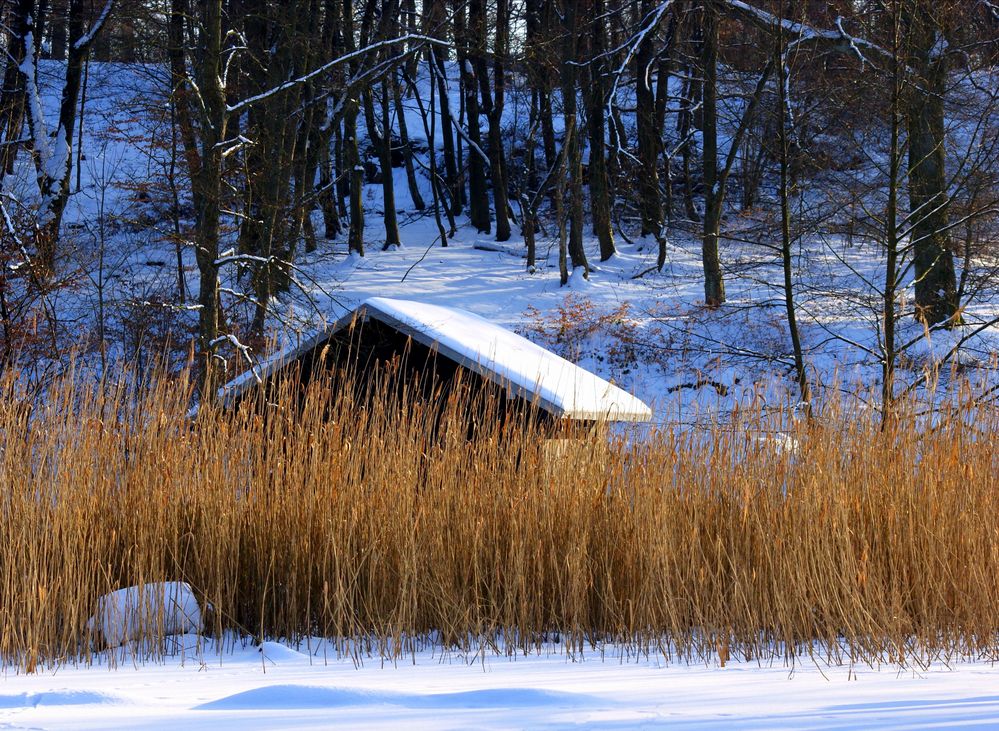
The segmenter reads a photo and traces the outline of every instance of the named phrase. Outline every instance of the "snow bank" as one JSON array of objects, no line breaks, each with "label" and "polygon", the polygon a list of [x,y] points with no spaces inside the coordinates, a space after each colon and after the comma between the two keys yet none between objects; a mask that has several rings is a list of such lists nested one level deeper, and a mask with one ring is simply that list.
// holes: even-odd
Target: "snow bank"
[{"label": "snow bank", "polygon": [[999,721],[996,667],[989,662],[934,664],[917,670],[888,665],[876,670],[861,664],[827,665],[817,656],[789,666],[780,658],[733,659],[723,668],[714,663],[668,663],[654,653],[648,656],[609,645],[586,655],[548,644],[536,655],[507,658],[487,652],[469,655],[427,648],[392,664],[360,652],[340,656],[332,644],[311,637],[306,645],[286,646],[282,660],[261,662],[258,646],[227,639],[220,643],[190,636],[178,640],[187,647],[162,662],[132,665],[63,668],[57,673],[6,675],[0,694],[0,728],[44,728],[50,731],[108,730],[143,731],[208,728],[220,731],[250,731],[293,728],[406,729],[621,729],[644,728],[719,729],[996,728]]}]

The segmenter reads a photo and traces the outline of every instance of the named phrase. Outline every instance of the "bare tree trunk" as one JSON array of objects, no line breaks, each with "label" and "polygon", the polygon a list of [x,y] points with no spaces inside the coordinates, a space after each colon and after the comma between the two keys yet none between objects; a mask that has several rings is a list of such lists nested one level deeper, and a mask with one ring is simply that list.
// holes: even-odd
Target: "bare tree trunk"
[{"label": "bare tree trunk", "polygon": [[[256,257],[249,264],[254,295],[254,314],[250,327],[251,336],[262,339],[271,297],[291,287],[291,265],[302,232],[312,233],[305,225],[306,205],[310,207],[315,173],[309,142],[314,133],[314,90],[309,82],[296,85],[256,103],[248,109],[246,133],[256,143],[246,149],[245,197],[247,214],[242,224],[240,252]],[[256,62],[248,64],[245,91],[252,95],[277,87],[289,78],[295,78],[314,66],[319,38],[314,21],[319,12],[317,0],[305,0],[279,11],[266,0],[242,0],[244,35]],[[307,245],[315,247],[314,235],[307,239]]]},{"label": "bare tree trunk", "polygon": [[34,55],[36,59],[45,57],[45,45],[44,43],[46,22],[49,22],[49,0],[37,0],[32,16],[34,27]]},{"label": "bare tree trunk", "polygon": [[538,82],[538,98],[542,136],[542,144],[545,156],[545,167],[550,170],[555,166],[559,154],[557,147],[553,121],[552,94],[554,85],[550,46],[554,44],[552,40],[558,33],[554,18],[554,0],[529,0],[537,6],[538,28],[534,39],[536,48],[533,52],[533,70]]},{"label": "bare tree trunk", "polygon": [[604,0],[594,0],[593,5],[590,55],[595,60],[589,65],[588,78],[589,93],[585,95],[588,103],[588,121],[590,156],[589,161],[589,186],[593,231],[599,241],[601,261],[606,261],[616,253],[611,222],[611,198],[605,152],[606,142],[606,125],[603,75],[607,66],[602,58],[605,51],[605,32],[603,16],[605,11]]},{"label": "bare tree trunk", "polygon": [[364,257],[364,214],[363,193],[364,171],[360,161],[357,133],[357,122],[358,108],[356,99],[350,98],[345,106],[344,127],[344,136],[345,168],[349,170],[350,190],[348,250]]},{"label": "bare tree trunk", "polygon": [[48,24],[50,31],[51,58],[58,60],[63,60],[67,57],[69,49],[65,0],[57,0],[51,7]]},{"label": "bare tree trunk", "polygon": [[[34,110],[42,107],[34,73],[36,62],[33,48],[25,46],[25,63],[22,67],[22,81],[30,97],[25,106],[29,129],[33,145],[37,179],[42,200],[41,214],[37,232],[38,268],[42,276],[53,273],[62,219],[71,189],[73,139],[84,64],[93,42],[107,18],[104,12],[89,30],[84,27],[85,0],[70,0],[68,25],[70,44],[59,109],[58,125],[51,140],[42,119],[36,118]],[[35,34],[34,24],[28,24],[29,33]]]},{"label": "bare tree trunk", "polygon": [[719,253],[719,239],[723,197],[718,172],[717,139],[717,56],[718,44],[717,15],[711,0],[706,0],[702,6],[703,45],[702,50],[703,94],[702,107],[703,156],[703,176],[705,204],[702,239],[702,260],[704,272],[705,303],[711,308],[725,303],[725,288]]},{"label": "bare tree trunk", "polygon": [[333,143],[335,167],[335,185],[336,193],[335,200],[338,216],[342,219],[348,219],[349,215],[345,200],[351,195],[351,170],[347,163],[347,153],[345,139],[345,131],[346,119],[349,109],[350,94],[345,91],[344,108],[341,120],[335,124]]},{"label": "bare tree trunk", "polygon": [[331,158],[329,138],[325,138],[324,149],[319,150],[319,191],[318,200],[323,217],[324,225],[324,238],[331,240],[341,233],[342,229],[335,200],[336,194],[336,185],[334,181],[333,168]]},{"label": "bare tree trunk", "polygon": [[959,306],[956,276],[949,226],[949,201],[945,168],[946,133],[944,104],[947,76],[946,61],[939,38],[940,31],[934,25],[931,9],[920,3],[905,14],[909,32],[912,41],[912,56],[910,66],[915,75],[905,100],[909,151],[908,190],[910,205],[911,238],[914,254],[916,317],[928,326],[943,325],[948,328],[959,324]]},{"label": "bare tree trunk", "polygon": [[449,216],[450,231],[445,230],[441,216],[443,186],[438,170],[436,150],[432,141],[436,139],[437,124],[435,82],[434,76],[435,70],[435,64],[433,58],[428,58],[430,102],[430,110],[429,115],[424,105],[418,86],[405,71],[404,78],[410,86],[414,99],[418,106],[426,139],[431,142],[429,146],[429,171],[433,204],[434,217],[442,247],[448,247],[448,235],[453,235],[455,231],[455,223],[446,206],[444,207]]},{"label": "bare tree trunk", "polygon": [[318,245],[317,238],[310,214],[317,206],[317,190],[316,182],[319,165],[319,155],[321,146],[325,138],[316,119],[317,115],[317,106],[315,102],[315,89],[311,83],[306,85],[304,119],[298,133],[297,148],[295,152],[295,182],[293,202],[295,221],[294,225],[301,233],[304,238],[307,252],[311,253],[316,251]]},{"label": "bare tree trunk", "polygon": [[[440,217],[442,208],[448,220],[448,232],[441,232],[441,247],[448,247],[448,237],[454,235],[457,229],[456,221],[448,201],[450,184],[441,177],[435,144],[430,144],[428,152],[430,165],[430,178],[434,204],[434,214],[439,228],[443,229]],[[435,140],[437,136],[437,112],[438,108],[436,74],[436,63],[433,56],[428,55],[428,60],[430,102],[429,115],[424,105],[420,90],[416,83],[407,76],[406,80],[418,105],[425,134],[428,140]],[[446,128],[446,134],[451,135],[451,128]]]},{"label": "bare tree trunk", "polygon": [[558,260],[560,276],[560,285],[565,286],[569,280],[568,251],[568,243],[566,213],[564,209],[565,189],[565,148],[557,159],[557,175],[553,193],[555,214],[557,223],[559,244],[558,253]]},{"label": "bare tree trunk", "polygon": [[563,21],[565,25],[563,37],[563,55],[561,69],[563,112],[565,123],[565,161],[568,180],[568,208],[566,212],[569,223],[568,252],[573,270],[581,268],[585,278],[589,278],[589,267],[583,245],[584,220],[582,168],[580,137],[577,109],[577,96],[578,16],[578,0],[563,0]]},{"label": "bare tree trunk", "polygon": [[382,179],[385,238],[384,248],[387,249],[392,246],[398,246],[400,242],[394,190],[394,182],[391,147],[391,127],[388,79],[382,81],[380,97],[382,133],[382,138],[380,148],[380,158],[382,173]]},{"label": "bare tree trunk", "polygon": [[475,0],[469,8],[469,15],[473,17],[466,24],[463,4],[456,15],[456,36],[460,39],[458,43],[458,58],[461,69],[467,132],[469,141],[468,159],[469,181],[469,214],[471,223],[480,233],[489,233],[491,225],[480,128],[480,111],[477,79],[473,66],[482,39],[476,31],[480,19],[484,20],[485,9],[481,0]]},{"label": "bare tree trunk", "polygon": [[8,55],[3,81],[2,95],[0,95],[0,131],[4,144],[0,148],[0,183],[5,176],[13,171],[16,158],[20,145],[17,141],[21,139],[24,122],[24,107],[26,91],[25,81],[21,69],[26,53],[25,39],[30,31],[34,0],[18,0],[11,12],[11,26],[7,49]]},{"label": "bare tree trunk", "polygon": [[[364,214],[363,193],[364,171],[360,161],[357,126],[357,118],[359,110],[356,89],[346,89],[347,98],[345,105],[343,129],[344,166],[349,172],[350,185],[349,190],[350,203],[349,214],[348,251],[364,257]],[[342,11],[344,50],[348,53],[355,51],[353,4],[352,0],[343,0]],[[351,73],[356,73],[356,65],[351,65]]]},{"label": "bare tree trunk", "polygon": [[895,372],[897,355],[896,346],[896,298],[898,289],[899,233],[898,196],[902,166],[901,157],[900,129],[901,125],[900,113],[902,92],[901,61],[899,57],[900,19],[896,12],[893,18],[891,97],[890,110],[890,134],[888,196],[885,214],[885,243],[886,247],[885,280],[883,294],[883,321],[881,412],[883,430],[887,426],[893,413]]},{"label": "bare tree trunk", "polygon": [[[794,293],[791,220],[791,198],[795,182],[791,178],[788,126],[789,117],[786,81],[786,70],[781,57],[784,47],[783,31],[779,28],[775,53],[775,63],[779,70],[777,87],[779,124],[778,125],[778,151],[780,174],[779,193],[781,213],[781,255],[784,284],[784,301],[792,347],[800,401],[810,405],[811,394],[797,320]],[[807,412],[811,414],[811,407],[807,406]]]},{"label": "bare tree trunk", "polygon": [[[662,213],[657,165],[660,142],[660,132],[655,125],[655,101],[650,82],[651,68],[654,58],[653,38],[651,33],[647,33],[640,42],[635,57],[636,91],[636,118],[639,158],[641,166],[639,185],[641,224],[641,236],[653,235],[660,238],[662,230]],[[644,19],[652,12],[653,4],[652,0],[641,0],[641,15]]]},{"label": "bare tree trunk", "polygon": [[685,215],[689,221],[696,222],[701,220],[694,203],[694,186],[691,167],[691,157],[693,122],[693,112],[694,102],[692,96],[691,67],[685,68],[685,77],[682,87],[683,91],[678,114],[677,127],[679,139],[679,150],[681,157],[683,180],[683,199]]},{"label": "bare tree trunk", "polygon": [[430,56],[429,61],[435,65],[434,75],[436,80],[439,100],[441,123],[442,145],[444,161],[444,170],[447,181],[449,196],[448,210],[450,219],[456,217],[461,213],[463,206],[463,199],[462,188],[458,168],[455,144],[455,123],[451,111],[445,65],[446,51],[435,45],[429,52]]},{"label": "bare tree trunk", "polygon": [[553,167],[558,156],[556,140],[553,123],[552,94],[551,90],[546,83],[546,87],[539,90],[539,104],[542,129],[542,139],[546,165],[549,169]]},{"label": "bare tree trunk", "polygon": [[504,57],[508,53],[507,42],[509,33],[508,0],[496,0],[496,26],[493,69],[493,93],[490,95],[488,69],[484,56],[480,54],[476,56],[476,70],[482,98],[482,109],[488,120],[488,130],[490,170],[496,219],[496,241],[508,241],[511,235],[506,167],[502,136],[502,119],[505,97],[505,80]]},{"label": "bare tree trunk", "polygon": [[198,301],[199,319],[200,386],[203,401],[213,398],[223,372],[216,354],[221,326],[219,303],[219,244],[221,209],[222,165],[221,143],[225,140],[227,116],[225,89],[222,84],[222,28],[223,0],[203,0],[200,4],[199,57],[194,65],[201,103],[200,146],[200,163],[192,175],[192,189],[195,211],[195,253],[200,277]]},{"label": "bare tree trunk", "polygon": [[426,205],[419,190],[418,183],[413,160],[413,156],[401,93],[397,80],[393,79],[392,84],[394,103],[398,123],[408,187],[414,207],[418,212],[425,209]]},{"label": "bare tree trunk", "polygon": [[[663,46],[659,53],[658,60],[655,101],[655,127],[659,132],[658,146],[662,159],[664,180],[661,186],[663,193],[662,208],[666,225],[672,222],[673,193],[672,188],[672,173],[670,141],[666,133],[666,126],[670,99],[669,86],[672,69],[672,59],[676,42],[678,22],[678,15],[675,11],[670,17]],[[659,269],[661,270],[665,260],[665,237],[660,237]]]}]

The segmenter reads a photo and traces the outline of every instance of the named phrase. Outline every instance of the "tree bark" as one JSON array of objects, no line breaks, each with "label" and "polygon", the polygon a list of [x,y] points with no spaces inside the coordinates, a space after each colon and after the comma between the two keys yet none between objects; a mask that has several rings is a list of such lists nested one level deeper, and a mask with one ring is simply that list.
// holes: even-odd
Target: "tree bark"
[{"label": "tree bark", "polygon": [[444,169],[449,194],[448,211],[451,218],[457,217],[461,213],[463,206],[462,184],[458,171],[457,156],[455,145],[455,121],[452,116],[445,64],[446,50],[436,45],[429,52],[431,61],[435,66],[435,77],[439,99]]},{"label": "tree bark", "polygon": [[[786,94],[786,70],[781,57],[784,47],[783,33],[779,32],[775,52],[775,63],[779,70],[777,85],[779,123],[778,128],[778,153],[780,173],[779,192],[781,215],[781,254],[784,290],[784,302],[792,348],[800,401],[808,405],[811,400],[811,394],[797,319],[794,295],[791,218],[791,198],[795,184],[791,175],[789,138],[788,131],[788,100]],[[807,412],[811,414],[811,407],[807,406]]]},{"label": "tree bark", "polygon": [[393,77],[392,88],[401,145],[410,196],[416,210],[421,211],[425,209],[426,205],[420,192],[413,159],[412,148],[408,132],[408,127],[405,116],[405,111],[398,82]]},{"label": "tree bark", "polygon": [[890,140],[889,153],[888,197],[884,216],[886,256],[884,279],[882,324],[883,330],[882,357],[881,419],[882,429],[886,428],[893,414],[895,373],[897,356],[896,337],[897,311],[896,307],[899,273],[899,192],[902,167],[902,155],[900,138],[902,95],[903,84],[899,43],[899,17],[897,13],[893,16],[891,96],[889,111]]},{"label": "tree bark", "polygon": [[0,130],[3,134],[2,141],[6,143],[0,149],[0,183],[5,176],[13,171],[20,144],[13,143],[21,138],[24,120],[24,107],[26,92],[25,80],[21,71],[26,52],[25,39],[31,29],[32,14],[34,7],[34,0],[18,0],[10,13],[11,28],[8,43],[8,57],[3,80],[3,88],[0,97]]},{"label": "tree bark", "polygon": [[[347,95],[344,108],[343,137],[344,167],[349,171],[349,202],[348,251],[364,257],[364,213],[363,194],[364,170],[360,161],[357,127],[357,118],[359,110],[357,90],[349,88],[344,91]],[[353,12],[353,0],[343,0],[342,13],[344,50],[348,53],[355,51]],[[356,73],[356,64],[351,64],[351,73]]]},{"label": "tree bark", "polygon": [[567,191],[568,197],[566,213],[569,221],[568,252],[573,270],[581,267],[584,278],[589,278],[589,267],[583,244],[584,216],[581,146],[577,108],[577,65],[579,28],[578,23],[579,0],[563,0],[563,21],[565,25],[563,36],[563,53],[561,69],[562,94],[565,125],[565,160],[568,179]]},{"label": "tree bark", "polygon": [[586,96],[588,103],[587,109],[590,153],[589,164],[589,189],[593,231],[599,242],[601,261],[608,261],[616,252],[611,222],[611,197],[606,160],[606,126],[603,75],[607,67],[602,57],[606,48],[604,22],[605,0],[593,0],[590,56],[595,60],[589,65],[588,92]]},{"label": "tree bark", "polygon": [[[650,81],[654,56],[653,37],[651,31],[640,41],[635,57],[636,91],[636,119],[638,142],[638,155],[641,167],[639,185],[641,228],[642,236],[652,235],[660,237],[662,229],[662,213],[657,165],[661,131],[655,128],[655,100]],[[654,8],[652,0],[641,0],[641,16],[646,19]]]},{"label": "tree bark", "polygon": [[476,30],[479,18],[484,19],[485,10],[481,0],[474,0],[469,9],[470,20],[466,24],[463,8],[456,14],[456,34],[460,39],[458,43],[458,52],[465,110],[467,132],[470,143],[468,153],[469,189],[469,214],[471,224],[481,233],[489,233],[491,228],[490,215],[481,137],[478,85],[473,63],[477,53],[480,38]]},{"label": "tree bark", "polygon": [[912,49],[911,69],[915,76],[906,97],[906,110],[908,145],[908,194],[910,205],[910,233],[914,254],[916,318],[928,326],[942,325],[947,328],[960,324],[956,274],[949,227],[949,201],[945,168],[945,150],[946,144],[944,103],[947,77],[945,56],[942,52],[940,32],[934,25],[931,10],[919,3],[907,16]]},{"label": "tree bark", "polygon": [[702,235],[702,260],[704,272],[705,303],[710,307],[719,306],[725,302],[725,285],[720,263],[719,246],[722,199],[718,170],[717,141],[717,54],[718,46],[717,15],[711,0],[707,0],[702,6],[703,39],[701,56],[703,79],[702,101],[703,173],[705,208]]},{"label": "tree bark", "polygon": [[219,144],[225,140],[227,116],[225,90],[222,84],[221,64],[223,37],[222,26],[223,0],[202,0],[200,7],[199,57],[194,65],[201,100],[200,149],[198,170],[192,173],[192,191],[195,210],[195,254],[200,278],[198,299],[199,321],[200,390],[204,401],[211,400],[220,384],[220,377],[223,371],[216,355],[220,326],[218,266],[221,208],[222,168],[223,161]]},{"label": "tree bark", "polygon": [[401,244],[399,232],[395,198],[391,148],[392,148],[391,137],[389,92],[389,79],[384,79],[381,85],[380,99],[382,134],[380,149],[380,160],[382,172],[383,207],[383,216],[385,231],[384,249]]},{"label": "tree bark", "polygon": [[488,149],[494,206],[496,214],[496,241],[508,241],[511,235],[506,167],[502,136],[502,119],[505,97],[505,79],[504,58],[507,52],[507,41],[509,29],[508,0],[496,0],[496,26],[493,68],[493,92],[490,94],[488,67],[481,52],[475,58],[476,74],[479,82],[482,100],[482,109],[488,120]]}]

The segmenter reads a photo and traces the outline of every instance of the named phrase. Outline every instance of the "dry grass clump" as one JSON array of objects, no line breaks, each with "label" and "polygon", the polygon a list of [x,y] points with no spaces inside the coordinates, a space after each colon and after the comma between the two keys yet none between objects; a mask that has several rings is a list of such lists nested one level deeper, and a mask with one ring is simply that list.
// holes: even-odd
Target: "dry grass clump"
[{"label": "dry grass clump", "polygon": [[573,434],[576,442],[553,449],[539,424],[489,416],[496,403],[481,394],[474,437],[469,438],[467,405],[458,396],[433,405],[385,384],[363,397],[349,389],[312,389],[301,403],[289,390],[272,405],[229,413],[204,408],[193,422],[185,418],[188,394],[183,384],[159,382],[140,393],[124,386],[93,387],[68,378],[42,403],[30,404],[14,379],[0,386],[0,664],[30,668],[40,661],[88,660],[99,642],[85,626],[99,595],[125,586],[163,580],[185,580],[215,609],[212,632],[234,629],[258,637],[320,636],[389,656],[404,654],[429,638],[448,646],[528,652],[556,638],[577,652],[610,640],[629,652],[661,652],[672,658],[788,658],[817,653],[835,660],[900,663],[999,654],[999,500],[995,410],[955,408],[930,431],[904,413],[887,428],[861,414],[829,411],[793,432],[793,446],[763,438],[773,419],[750,409],[731,421],[695,433],[664,429],[633,443],[595,432]]}]

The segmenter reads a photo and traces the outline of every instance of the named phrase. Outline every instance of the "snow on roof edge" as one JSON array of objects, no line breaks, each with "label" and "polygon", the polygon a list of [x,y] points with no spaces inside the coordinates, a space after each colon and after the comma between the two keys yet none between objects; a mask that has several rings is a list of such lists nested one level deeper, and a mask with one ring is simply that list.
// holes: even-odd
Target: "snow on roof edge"
[{"label": "snow on roof edge", "polygon": [[[422,344],[436,349],[447,357],[530,402],[536,402],[559,418],[592,421],[623,421],[640,422],[652,420],[652,410],[643,401],[606,380],[504,327],[470,312],[457,308],[423,304],[415,301],[373,297],[363,303],[369,317],[373,317],[405,333]],[[459,342],[449,343],[446,337],[430,331],[437,329],[429,314],[420,315],[420,310],[447,314],[483,331],[490,331],[507,342],[492,342],[492,366],[481,357],[473,357],[466,348],[464,353]],[[526,376],[516,368],[501,366],[495,348],[498,344],[522,351],[520,355],[542,357],[555,371],[554,375],[572,374],[572,381],[588,381],[591,388],[600,389],[601,395],[597,398],[594,393],[582,394],[591,398],[590,405],[580,403],[579,393],[567,393],[560,383],[546,383],[543,364],[539,363],[535,376]],[[592,403],[594,397],[604,405]]]}]

